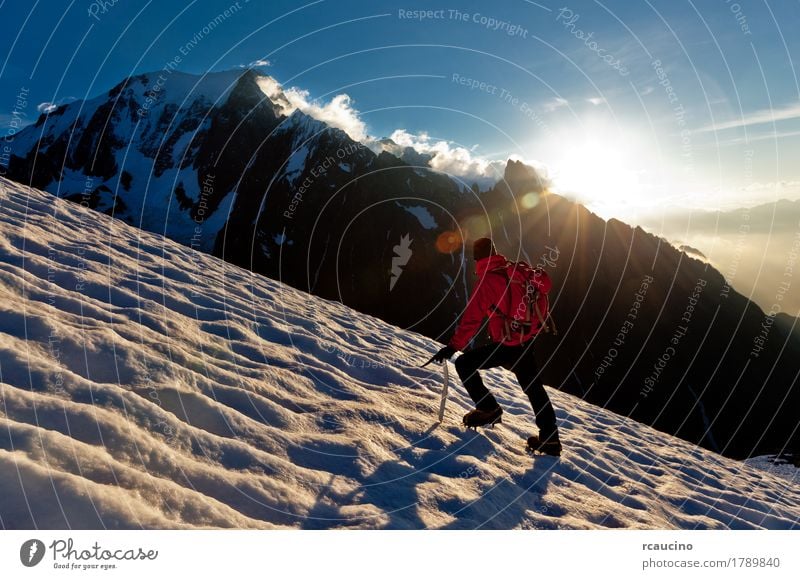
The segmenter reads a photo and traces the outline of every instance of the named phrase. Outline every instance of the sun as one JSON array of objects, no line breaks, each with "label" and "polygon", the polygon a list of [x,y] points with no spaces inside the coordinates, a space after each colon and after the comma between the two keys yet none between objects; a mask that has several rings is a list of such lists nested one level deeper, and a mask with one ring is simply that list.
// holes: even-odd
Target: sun
[{"label": "sun", "polygon": [[630,146],[608,137],[592,136],[573,143],[563,141],[554,153],[551,168],[554,191],[573,197],[604,217],[617,217],[629,213],[632,207],[642,203],[642,190],[640,179],[642,173],[639,155]]}]

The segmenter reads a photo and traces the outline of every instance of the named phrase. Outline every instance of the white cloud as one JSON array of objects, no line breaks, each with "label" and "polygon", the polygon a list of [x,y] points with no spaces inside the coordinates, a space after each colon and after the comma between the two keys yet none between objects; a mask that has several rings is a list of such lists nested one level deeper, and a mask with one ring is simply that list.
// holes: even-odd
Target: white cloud
[{"label": "white cloud", "polygon": [[271,66],[271,62],[269,60],[265,59],[259,59],[252,62],[250,62],[248,66],[251,67]]},{"label": "white cloud", "polygon": [[558,109],[569,105],[569,101],[560,97],[556,97],[546,102],[542,105],[544,111],[548,113],[552,112]]},{"label": "white cloud", "polygon": [[358,111],[352,107],[352,100],[348,94],[337,94],[333,99],[326,103],[309,100],[309,92],[295,87],[284,90],[281,84],[269,76],[264,76],[259,79],[259,85],[262,90],[270,99],[281,107],[282,114],[289,115],[295,110],[299,110],[308,115],[333,127],[341,129],[356,141],[369,141],[365,123],[360,119]]},{"label": "white cloud", "polygon": [[43,102],[37,105],[37,110],[41,113],[49,114],[57,109],[57,105],[55,103],[47,102]]},{"label": "white cloud", "polygon": [[605,98],[599,97],[593,97],[586,99],[587,102],[595,106],[598,106],[607,102]]},{"label": "white cloud", "polygon": [[258,84],[261,89],[270,99],[274,99],[283,95],[282,85],[272,77],[268,76],[259,76],[257,80]]},{"label": "white cloud", "polygon": [[784,138],[789,138],[800,137],[800,131],[776,131],[771,132],[752,134],[748,134],[747,139],[743,136],[708,144],[707,147],[715,147],[734,146],[752,143],[758,141],[783,139]]},{"label": "white cloud", "polygon": [[748,185],[741,190],[750,192],[763,191],[767,191],[779,194],[796,194],[800,193],[800,181],[780,181],[776,182],[769,182],[765,183],[755,182]]},{"label": "white cloud", "polygon": [[769,109],[763,109],[747,114],[740,118],[720,123],[711,124],[696,130],[696,132],[706,132],[719,131],[728,129],[781,121],[800,118],[800,103],[795,103],[781,108]]},{"label": "white cloud", "polygon": [[445,140],[433,140],[425,132],[414,135],[403,129],[394,130],[390,139],[402,147],[411,147],[420,153],[433,155],[429,164],[432,169],[463,179],[469,186],[472,182],[476,182],[482,187],[490,186],[497,182],[503,175],[507,161],[491,161],[474,155],[472,151],[464,147],[453,145]]},{"label": "white cloud", "polygon": [[354,140],[363,141],[367,138],[366,125],[360,118],[357,110],[352,107],[352,101],[348,94],[337,94],[332,100],[324,104],[319,104],[314,101],[308,102],[309,91],[292,88],[284,93],[294,107],[309,115],[334,127],[342,129]]},{"label": "white cloud", "polygon": [[[360,119],[358,111],[353,108],[350,96],[346,94],[339,94],[326,103],[310,100],[308,91],[294,87],[285,90],[280,83],[271,77],[265,75],[258,79],[259,86],[272,102],[279,106],[282,114],[289,115],[296,110],[344,131],[354,140],[362,142],[377,153],[383,150],[398,156],[402,155],[402,148],[410,147],[418,152],[432,157],[429,164],[432,169],[462,180],[469,186],[475,181],[483,188],[491,187],[503,177],[507,161],[485,159],[475,154],[475,146],[468,148],[446,141],[433,139],[426,133],[413,134],[403,129],[395,130],[390,137],[399,147],[384,146],[367,133],[366,124]],[[556,99],[549,104],[557,108],[568,105],[565,99]]]}]

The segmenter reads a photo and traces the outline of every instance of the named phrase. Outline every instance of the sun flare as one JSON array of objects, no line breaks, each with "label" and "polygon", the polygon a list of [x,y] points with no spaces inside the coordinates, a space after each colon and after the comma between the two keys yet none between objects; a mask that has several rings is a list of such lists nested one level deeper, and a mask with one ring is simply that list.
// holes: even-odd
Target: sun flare
[{"label": "sun flare", "polygon": [[632,149],[608,139],[596,138],[587,138],[578,144],[563,147],[563,149],[555,152],[552,170],[555,191],[574,197],[602,215],[607,217],[623,215],[629,212],[634,205],[639,205],[643,202],[640,180],[641,173],[639,159]]}]

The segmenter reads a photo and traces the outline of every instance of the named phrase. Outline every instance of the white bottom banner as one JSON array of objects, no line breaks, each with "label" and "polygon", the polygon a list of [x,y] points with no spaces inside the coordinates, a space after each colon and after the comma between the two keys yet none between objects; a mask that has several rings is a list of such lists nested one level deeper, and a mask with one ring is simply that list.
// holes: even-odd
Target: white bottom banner
[{"label": "white bottom banner", "polygon": [[787,531],[329,531],[5,531],[0,534],[0,577],[96,577],[121,578],[164,577],[187,573],[201,577],[235,576],[340,578],[451,577],[499,576],[513,573],[513,577],[579,577],[584,573],[591,577],[800,577],[800,532]]}]

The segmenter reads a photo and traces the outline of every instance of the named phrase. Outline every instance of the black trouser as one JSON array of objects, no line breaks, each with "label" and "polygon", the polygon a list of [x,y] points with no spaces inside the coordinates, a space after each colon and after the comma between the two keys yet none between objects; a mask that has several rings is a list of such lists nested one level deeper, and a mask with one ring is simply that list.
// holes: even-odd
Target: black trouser
[{"label": "black trouser", "polygon": [[502,366],[512,371],[516,376],[523,390],[527,394],[534,412],[536,423],[542,435],[548,435],[557,431],[555,412],[541,380],[533,352],[533,340],[520,346],[490,345],[468,351],[455,360],[455,367],[467,391],[478,408],[484,410],[492,410],[498,406],[497,401],[484,385],[478,370]]}]

